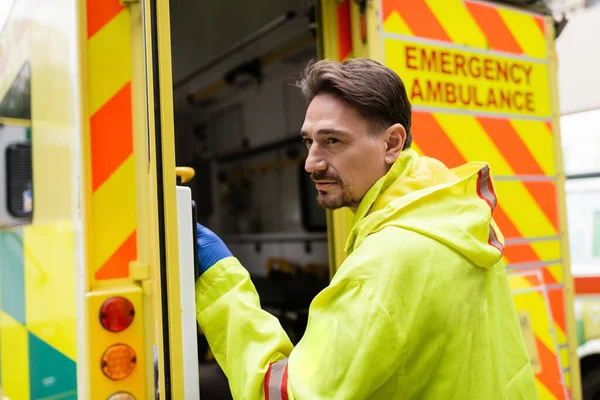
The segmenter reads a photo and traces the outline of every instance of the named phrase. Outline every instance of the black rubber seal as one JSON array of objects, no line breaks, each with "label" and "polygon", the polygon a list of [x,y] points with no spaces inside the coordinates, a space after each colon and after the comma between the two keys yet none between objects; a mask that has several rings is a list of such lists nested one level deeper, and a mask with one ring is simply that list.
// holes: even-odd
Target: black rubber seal
[{"label": "black rubber seal", "polygon": [[172,396],[171,391],[171,373],[169,319],[169,315],[166,248],[164,186],[163,167],[161,102],[160,89],[159,56],[158,39],[157,16],[157,4],[156,0],[149,0],[150,7],[151,37],[153,80],[154,118],[156,157],[157,189],[158,225],[159,241],[160,272],[161,280],[161,295],[162,317],[164,373],[165,385],[165,400],[171,400]]}]

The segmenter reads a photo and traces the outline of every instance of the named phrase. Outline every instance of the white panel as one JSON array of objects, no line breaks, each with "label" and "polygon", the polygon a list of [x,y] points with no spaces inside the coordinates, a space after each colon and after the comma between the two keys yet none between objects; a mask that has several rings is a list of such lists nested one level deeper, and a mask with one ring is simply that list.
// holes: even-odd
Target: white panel
[{"label": "white panel", "polygon": [[572,15],[567,25],[557,40],[556,45],[558,60],[558,73],[560,104],[560,109],[562,114],[597,108],[600,108],[600,55],[600,32],[600,8],[592,8]]},{"label": "white panel", "polygon": [[184,384],[185,400],[199,399],[198,366],[197,329],[195,303],[194,248],[195,235],[193,235],[192,225],[193,221],[191,203],[192,199],[190,189],[186,187],[177,187],[178,240],[179,248],[181,306],[182,333]]},{"label": "white panel", "polygon": [[567,175],[600,171],[600,109],[596,110],[567,115],[562,116],[560,121],[561,127],[561,135],[563,150],[564,167]]},{"label": "white panel", "polygon": [[596,275],[600,272],[600,256],[598,252],[600,248],[600,178],[568,180],[565,186],[567,194],[567,210],[569,242],[573,274],[577,276]]}]

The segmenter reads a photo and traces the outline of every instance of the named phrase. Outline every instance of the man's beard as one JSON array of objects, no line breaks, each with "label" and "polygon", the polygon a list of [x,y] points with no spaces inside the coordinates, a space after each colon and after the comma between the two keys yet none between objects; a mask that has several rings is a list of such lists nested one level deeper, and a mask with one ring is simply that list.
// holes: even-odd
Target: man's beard
[{"label": "man's beard", "polygon": [[349,187],[346,186],[337,175],[328,173],[323,171],[315,172],[311,174],[312,181],[334,181],[340,188],[341,193],[336,196],[328,195],[326,191],[319,192],[316,199],[317,203],[321,208],[333,210],[345,207],[349,207],[358,206],[361,199],[357,199],[353,194]]}]

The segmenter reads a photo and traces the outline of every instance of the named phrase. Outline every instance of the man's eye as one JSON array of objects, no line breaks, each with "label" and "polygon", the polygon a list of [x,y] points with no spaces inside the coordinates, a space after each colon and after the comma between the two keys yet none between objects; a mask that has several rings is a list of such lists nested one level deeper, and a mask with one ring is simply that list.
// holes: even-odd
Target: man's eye
[{"label": "man's eye", "polygon": [[327,144],[331,145],[334,144],[339,143],[340,141],[339,139],[335,138],[328,138],[327,140]]},{"label": "man's eye", "polygon": [[312,140],[307,138],[303,138],[302,141],[306,146],[310,146],[308,145],[312,144]]}]

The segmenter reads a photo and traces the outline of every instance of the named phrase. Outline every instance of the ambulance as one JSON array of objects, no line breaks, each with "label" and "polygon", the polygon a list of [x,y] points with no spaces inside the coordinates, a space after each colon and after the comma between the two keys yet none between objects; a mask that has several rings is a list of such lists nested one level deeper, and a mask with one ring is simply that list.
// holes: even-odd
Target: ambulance
[{"label": "ambulance", "polygon": [[499,204],[493,215],[505,237],[504,259],[541,399],[582,399],[565,204],[565,176],[561,151],[555,42],[561,27],[541,1],[420,0],[307,0],[191,2],[160,0],[12,0],[0,37],[0,388],[7,399],[196,399],[231,398],[225,377],[215,363],[195,319],[193,282],[196,278],[195,223],[200,222],[217,232],[250,273],[266,310],[277,316],[295,344],[302,337],[310,302],[345,260],[343,250],[352,219],[350,210],[323,211],[314,204],[315,190],[302,166],[307,153],[298,135],[307,106],[293,84],[310,59],[372,58],[394,69],[405,83],[413,108],[413,146],[420,154],[432,156],[452,167],[474,159],[488,161],[495,177]]}]

